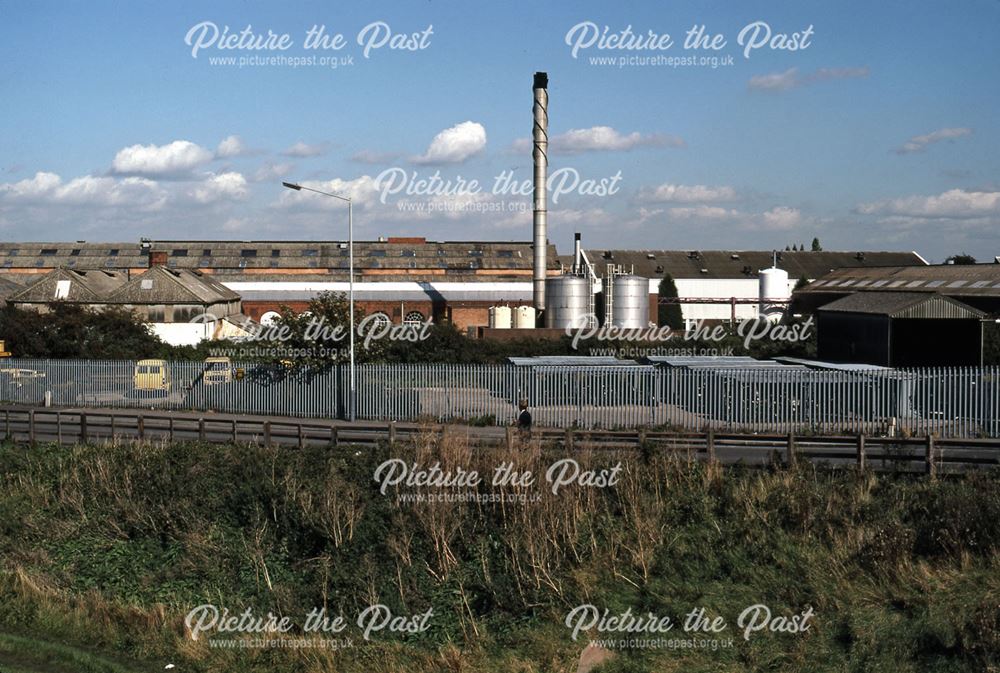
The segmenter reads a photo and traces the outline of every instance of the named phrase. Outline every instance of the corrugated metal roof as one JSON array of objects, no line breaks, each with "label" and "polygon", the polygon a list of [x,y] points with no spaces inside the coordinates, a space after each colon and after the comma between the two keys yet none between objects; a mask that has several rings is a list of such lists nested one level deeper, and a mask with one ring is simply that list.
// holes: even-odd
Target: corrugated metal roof
[{"label": "corrugated metal roof", "polygon": [[508,361],[516,366],[595,366],[599,367],[618,366],[643,366],[634,360],[621,360],[611,356],[533,356],[531,357],[509,357]]},{"label": "corrugated metal roof", "polygon": [[760,360],[747,356],[647,356],[644,360],[656,365],[674,368],[697,369],[775,369],[786,370],[796,368],[773,360]]},{"label": "corrugated metal roof", "polygon": [[935,292],[944,293],[950,296],[987,296],[1000,297],[1000,263],[968,265],[930,265],[921,267],[905,266],[889,266],[861,269],[838,269],[827,274],[797,292],[802,295],[840,293],[859,291],[866,292],[890,290],[897,288],[912,292],[930,293]]},{"label": "corrugated metal roof", "polygon": [[859,292],[842,298],[820,307],[819,312],[874,314],[895,318],[956,319],[981,319],[985,313],[951,298],[936,294],[913,292]]},{"label": "corrugated metal roof", "polygon": [[[772,267],[772,251],[721,250],[693,251],[661,250],[620,250],[590,249],[586,252],[598,275],[603,275],[607,264],[620,264],[633,267],[636,274],[651,278],[661,278],[668,272],[675,279],[701,278],[716,279],[756,278],[760,269]],[[926,266],[926,261],[915,252],[853,251],[779,251],[777,267],[787,271],[793,281],[802,278],[815,279],[841,267],[864,268],[873,266],[900,265]],[[561,260],[566,266],[573,263],[572,256],[562,256]]]}]

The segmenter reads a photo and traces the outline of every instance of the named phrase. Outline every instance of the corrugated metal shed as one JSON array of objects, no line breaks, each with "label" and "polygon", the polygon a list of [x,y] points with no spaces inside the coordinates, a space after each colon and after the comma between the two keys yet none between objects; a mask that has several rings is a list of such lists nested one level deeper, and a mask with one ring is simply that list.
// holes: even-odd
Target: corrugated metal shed
[{"label": "corrugated metal shed", "polygon": [[951,265],[952,264],[917,267],[903,266],[890,266],[862,269],[839,269],[823,276],[800,290],[795,294],[805,296],[813,294],[844,294],[858,292],[881,292],[892,291],[920,293],[936,293],[952,296],[1000,296],[1000,264]]},{"label": "corrugated metal shed", "polygon": [[643,360],[652,364],[672,368],[697,369],[769,369],[788,370],[797,368],[774,360],[761,360],[746,356],[648,356]]},{"label": "corrugated metal shed", "polygon": [[819,312],[830,312],[879,315],[895,318],[961,319],[979,319],[984,317],[985,313],[956,300],[941,295],[915,292],[860,292],[842,298],[820,307]]}]

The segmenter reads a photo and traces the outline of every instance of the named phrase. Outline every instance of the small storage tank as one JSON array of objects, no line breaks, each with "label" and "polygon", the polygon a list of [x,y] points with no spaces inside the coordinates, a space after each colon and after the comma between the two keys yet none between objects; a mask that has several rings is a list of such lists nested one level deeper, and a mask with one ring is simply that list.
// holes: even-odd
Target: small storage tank
[{"label": "small storage tank", "polygon": [[770,320],[779,320],[783,314],[787,303],[773,303],[775,299],[777,301],[790,299],[789,280],[788,271],[775,267],[759,271],[759,315]]},{"label": "small storage tank", "polygon": [[513,327],[519,329],[533,329],[536,325],[536,314],[535,309],[531,306],[519,306],[514,309]]},{"label": "small storage tank", "polygon": [[512,312],[510,307],[506,306],[495,306],[489,308],[489,327],[496,329],[510,329],[512,324]]},{"label": "small storage tank", "polygon": [[591,296],[591,289],[589,280],[579,276],[564,275],[547,278],[545,286],[546,302],[546,308],[544,312],[546,328],[565,329],[569,327],[575,328],[584,325],[590,310]]},{"label": "small storage tank", "polygon": [[647,328],[649,321],[649,280],[643,277],[632,275],[620,275],[614,277],[612,288],[612,312],[611,321],[613,326],[624,329]]}]

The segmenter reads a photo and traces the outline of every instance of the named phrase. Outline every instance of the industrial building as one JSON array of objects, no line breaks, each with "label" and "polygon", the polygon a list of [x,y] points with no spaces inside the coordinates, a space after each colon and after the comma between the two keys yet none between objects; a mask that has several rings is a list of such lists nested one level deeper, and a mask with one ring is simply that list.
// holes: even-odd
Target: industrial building
[{"label": "industrial building", "polygon": [[920,266],[887,265],[858,268],[839,268],[821,276],[814,282],[796,292],[793,306],[797,311],[811,312],[837,299],[857,293],[886,292],[936,293],[959,301],[990,314],[1000,314],[1000,263],[964,265],[947,264]]},{"label": "industrial building", "polygon": [[925,366],[977,366],[982,364],[982,334],[984,313],[954,299],[932,292],[888,292],[872,291],[854,293],[825,305],[817,310],[818,358],[834,362],[864,363],[894,368]]}]

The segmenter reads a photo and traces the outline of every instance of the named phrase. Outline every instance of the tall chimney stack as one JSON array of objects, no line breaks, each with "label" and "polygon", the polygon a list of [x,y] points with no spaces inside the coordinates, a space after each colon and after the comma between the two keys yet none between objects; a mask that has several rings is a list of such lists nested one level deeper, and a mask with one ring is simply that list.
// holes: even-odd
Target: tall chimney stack
[{"label": "tall chimney stack", "polygon": [[547,73],[537,71],[534,75],[533,92],[533,120],[534,201],[533,216],[533,244],[534,248],[533,287],[534,308],[542,312],[545,308],[545,283],[547,267],[547,237],[546,233],[547,221],[547,176],[548,114]]}]

